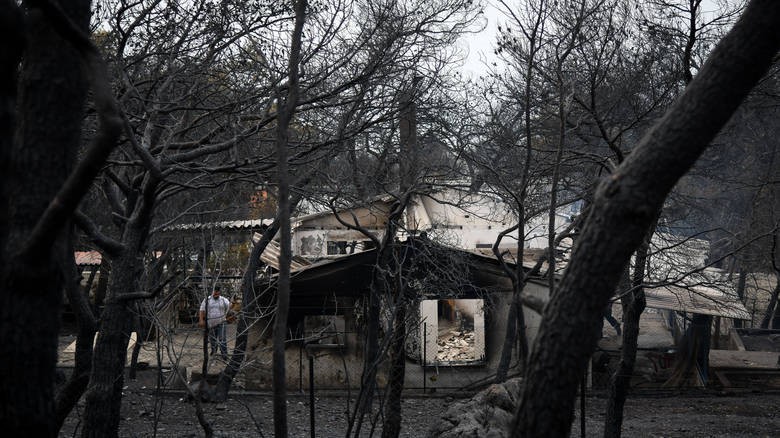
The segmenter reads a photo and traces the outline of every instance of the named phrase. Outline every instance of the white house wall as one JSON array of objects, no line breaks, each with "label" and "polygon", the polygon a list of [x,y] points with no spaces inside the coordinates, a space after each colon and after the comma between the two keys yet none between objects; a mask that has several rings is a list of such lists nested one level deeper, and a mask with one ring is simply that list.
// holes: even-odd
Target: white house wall
[{"label": "white house wall", "polygon": [[304,257],[325,255],[326,251],[326,234],[321,230],[296,230],[293,235],[292,249],[293,253]]},{"label": "white house wall", "polygon": [[[469,195],[457,197],[451,194],[439,194],[436,198],[426,197],[417,198],[410,212],[415,215],[419,215],[418,211],[424,210],[425,214],[422,220],[410,219],[409,223],[431,224],[428,229],[418,228],[429,233],[433,239],[438,239],[445,244],[469,250],[491,247],[501,232],[515,224],[515,215],[501,202],[487,196],[477,195]],[[546,213],[529,220],[525,228],[526,233],[525,248],[547,248],[548,217]],[[571,205],[558,209],[556,220],[556,231],[560,232],[568,226],[574,214],[574,209]],[[501,247],[515,247],[517,241],[508,236],[503,239]],[[420,208],[421,203],[424,209]]]},{"label": "white house wall", "polygon": [[[523,307],[526,326],[526,334],[529,344],[532,345],[539,331],[541,325],[542,319],[541,315],[527,307]],[[549,289],[545,286],[532,282],[525,284],[524,293],[540,299],[547,300],[549,299]]]},{"label": "white house wall", "polygon": [[[293,254],[308,258],[319,258],[328,256],[327,251],[327,241],[365,242],[369,240],[364,234],[356,230],[340,229],[298,229],[293,232]],[[376,231],[377,237],[380,238],[384,233],[380,231]]]},{"label": "white house wall", "polygon": [[[427,233],[430,239],[445,245],[467,250],[486,249],[491,247],[500,233],[515,223],[515,216],[503,203],[489,196],[462,193],[454,190],[437,193],[435,197],[417,196],[412,199],[405,213],[405,229],[412,234]],[[336,219],[335,215],[328,211],[299,218],[294,222],[293,239],[293,250],[296,255],[312,258],[327,256],[327,241],[368,241],[362,233],[347,228]],[[371,207],[362,207],[351,210],[360,226],[381,235],[386,225],[389,203],[377,200]],[[528,220],[526,227],[525,248],[547,248],[547,213]],[[558,210],[555,230],[560,231],[568,225],[576,209],[570,205]],[[510,235],[502,240],[501,248],[514,248],[518,244]],[[350,223],[356,222],[351,213],[342,212],[339,217]]]},{"label": "white house wall", "polygon": [[[339,217],[344,221],[351,224],[355,224],[355,218],[357,218],[357,224],[368,229],[384,227],[386,222],[388,206],[383,203],[375,203],[371,209],[363,207],[353,209],[351,212],[341,212]],[[296,219],[294,228],[323,229],[344,228],[344,225],[337,219],[333,213],[327,212]]]}]

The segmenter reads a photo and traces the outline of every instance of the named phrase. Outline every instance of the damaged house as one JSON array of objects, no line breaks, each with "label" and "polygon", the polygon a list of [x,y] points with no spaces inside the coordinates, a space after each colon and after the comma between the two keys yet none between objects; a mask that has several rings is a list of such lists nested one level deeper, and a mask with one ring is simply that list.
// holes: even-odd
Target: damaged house
[{"label": "damaged house", "polygon": [[[456,388],[484,383],[494,374],[501,352],[512,289],[511,281],[495,257],[481,253],[489,250],[499,233],[510,226],[510,214],[497,202],[484,197],[453,200],[457,193],[446,193],[436,196],[413,198],[404,217],[404,231],[398,234],[395,257],[400,261],[407,293],[411,297],[406,326],[406,388]],[[375,276],[378,251],[372,239],[342,222],[354,223],[382,238],[393,200],[378,199],[368,206],[335,213],[329,211],[292,219],[292,246],[295,259],[292,265],[290,311],[288,318],[288,385],[292,388],[307,387],[310,362],[314,367],[316,386],[334,388],[357,387],[361,377],[367,301]],[[259,327],[250,342],[251,355],[259,366],[247,370],[247,386],[270,387],[270,334]],[[528,309],[525,313],[529,340],[534,337],[540,322],[540,316]],[[548,298],[545,283],[532,281],[526,287],[526,292],[543,299]],[[261,257],[271,267],[277,266],[278,246],[273,241]],[[382,305],[381,327],[389,327],[392,322],[392,302]],[[509,249],[517,243],[510,240],[502,244],[502,249]],[[378,381],[382,384],[385,370],[380,370]],[[539,224],[540,241],[544,227]],[[514,270],[514,260],[508,262]]]},{"label": "damaged house", "polygon": [[[512,216],[498,200],[454,192],[412,198],[404,214],[402,231],[396,234],[396,256],[404,273],[405,288],[411,298],[407,306],[405,387],[428,390],[465,388],[489,382],[495,373],[503,345],[512,290],[511,281],[490,250],[498,234],[512,224]],[[307,389],[311,365],[317,388],[358,388],[362,372],[368,300],[376,276],[378,249],[365,230],[382,239],[394,199],[377,198],[370,204],[347,210],[317,212],[292,219],[291,303],[288,321],[287,376],[290,389]],[[728,334],[732,319],[747,319],[745,307],[735,296],[731,281],[712,281],[720,274],[700,269],[709,251],[705,241],[693,239],[678,243],[669,236],[659,236],[667,242],[657,242],[656,248],[672,248],[663,252],[665,259],[656,256],[649,270],[646,309],[641,322],[636,384],[663,384],[674,370],[676,345],[696,314],[712,316],[716,342]],[[254,324],[249,343],[249,356],[241,375],[247,388],[271,388],[271,322],[273,315],[274,273],[278,267],[279,244],[272,241],[260,257],[269,268],[258,284],[266,300],[260,322]],[[546,243],[545,219],[527,225],[526,254],[536,255]],[[240,223],[213,224],[215,229],[227,228],[247,240],[253,232],[256,239],[268,221],[248,221]],[[618,363],[620,340],[608,324],[599,349]],[[525,308],[526,338],[533,341],[541,321],[540,314]],[[547,281],[531,279],[524,292],[543,301],[548,295]],[[393,303],[384,300],[380,316],[382,328],[391,327]],[[567,225],[577,209],[571,208],[558,211],[561,228]],[[668,281],[680,277],[684,270],[700,273],[686,278],[694,284],[687,285]],[[505,239],[499,249],[511,257],[517,241]],[[383,385],[387,369],[380,369],[377,382]],[[620,304],[614,304],[615,315],[620,318]],[[509,267],[513,269],[517,260],[509,259]],[[363,232],[343,223],[359,225]],[[712,374],[719,373],[717,359]],[[525,260],[526,271],[532,260]]]},{"label": "damaged house", "polygon": [[[405,387],[430,390],[464,388],[481,385],[493,378],[506,334],[506,321],[512,292],[511,281],[490,251],[497,235],[509,225],[511,216],[499,203],[484,197],[482,201],[463,200],[459,194],[447,193],[436,196],[414,198],[405,212],[405,230],[397,236],[408,275],[407,287],[413,299],[407,311]],[[330,210],[293,219],[292,246],[296,258],[292,266],[288,358],[288,383],[291,388],[308,387],[309,366],[313,366],[316,387],[357,388],[362,370],[367,299],[376,268],[377,251],[371,239],[344,224],[353,222],[381,237],[384,231],[392,200],[378,199],[371,206],[339,212],[339,218]],[[746,319],[746,311],[729,281],[711,281],[720,274],[700,269],[709,250],[704,240],[668,244],[667,260],[657,259],[651,269],[654,279],[648,278],[647,305],[640,334],[638,383],[663,384],[674,370],[677,344],[693,319],[714,318],[715,340],[728,331],[734,319]],[[253,354],[259,366],[248,372],[247,385],[270,388],[270,335],[256,335]],[[525,244],[530,253],[546,244],[544,222],[530,223]],[[542,320],[539,314],[524,307],[527,340],[532,341]],[[549,297],[546,281],[531,279],[524,292],[541,300]],[[676,270],[686,269],[699,274],[687,276],[693,285],[665,283],[662,277],[671,278]],[[278,248],[271,244],[262,257],[269,266],[277,264]],[[388,327],[392,324],[391,303],[385,303],[381,326]],[[617,352],[620,338],[614,337],[601,348]],[[571,210],[558,213],[563,227],[573,214]],[[512,240],[501,245],[502,252],[509,252],[516,243]],[[697,365],[706,375],[709,364],[707,360]],[[378,378],[380,385],[386,377],[380,372]]]}]

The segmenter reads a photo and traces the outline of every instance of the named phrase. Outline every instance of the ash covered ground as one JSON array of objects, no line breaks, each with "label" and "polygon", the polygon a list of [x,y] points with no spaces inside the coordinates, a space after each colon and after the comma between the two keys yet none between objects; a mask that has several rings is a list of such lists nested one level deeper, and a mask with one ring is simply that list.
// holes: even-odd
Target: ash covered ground
[{"label": "ash covered ground", "polygon": [[[776,437],[780,428],[780,393],[754,392],[728,393],[702,392],[680,393],[643,393],[634,396],[627,401],[623,433],[627,437]],[[153,386],[154,369],[140,372],[138,380],[127,381],[124,393],[120,437],[198,437],[205,435],[197,419],[193,402],[187,401],[183,391],[156,393]],[[219,404],[203,404],[206,419],[211,422],[217,436],[244,437],[273,436],[272,403],[270,394],[233,391],[227,402]],[[402,437],[422,437],[449,406],[461,398],[439,394],[433,397],[410,392],[403,402]],[[317,394],[315,405],[315,428],[317,437],[338,437],[345,435],[347,412],[352,406],[345,394]],[[290,437],[310,437],[309,396],[292,390],[289,394],[288,409]],[[601,436],[606,400],[599,394],[591,394],[586,399],[586,436]],[[71,414],[61,432],[60,437],[80,436],[80,418],[83,413],[83,402]],[[579,403],[571,436],[580,436]],[[371,436],[371,423],[363,426],[363,436]],[[380,436],[382,428],[378,425],[373,431],[373,436]]]}]

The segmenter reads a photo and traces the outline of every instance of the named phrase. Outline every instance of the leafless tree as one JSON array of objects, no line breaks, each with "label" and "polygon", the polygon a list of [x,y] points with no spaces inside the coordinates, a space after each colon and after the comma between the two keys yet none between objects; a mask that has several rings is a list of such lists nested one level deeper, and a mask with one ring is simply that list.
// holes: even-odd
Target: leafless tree
[{"label": "leafless tree", "polygon": [[[216,11],[206,2],[200,2],[190,9],[157,2],[131,4],[119,2],[106,4],[111,8],[111,25],[104,42],[116,73],[126,138],[122,152],[114,158],[103,186],[106,201],[113,211],[112,223],[118,228],[113,237],[102,231],[85,216],[80,216],[80,226],[113,262],[108,294],[94,354],[94,364],[86,396],[84,436],[109,436],[117,433],[125,356],[136,301],[155,296],[159,289],[144,291],[140,281],[145,270],[144,257],[150,234],[176,218],[154,219],[158,206],[194,189],[215,187],[224,182],[224,173],[258,169],[259,155],[240,162],[238,150],[276,118],[269,111],[269,99],[260,99],[259,104],[251,100],[251,96],[263,96],[274,84],[263,83],[252,89],[240,76],[241,70],[230,68],[244,37],[264,27],[268,18],[284,12],[271,9],[245,10],[243,4],[223,3],[222,8]],[[260,116],[248,117],[254,109]]]},{"label": "leafless tree", "polygon": [[[674,184],[695,161],[754,85],[767,70],[780,45],[780,38],[774,30],[780,20],[780,8],[770,1],[753,1],[731,31],[718,45],[685,92],[659,123],[643,139],[631,155],[600,187],[596,194],[592,212],[574,249],[571,261],[558,290],[546,308],[543,323],[532,354],[526,387],[512,429],[513,436],[533,436],[541,434],[564,436],[568,433],[572,418],[573,402],[580,373],[570,373],[566,370],[582,370],[598,336],[601,314],[631,254],[640,243],[655,214]],[[572,345],[556,345],[555,338],[572,340]],[[648,180],[648,175],[654,175],[653,182]],[[608,239],[606,230],[612,230]]]},{"label": "leafless tree", "polygon": [[[69,249],[69,218],[115,144],[118,136],[116,106],[109,90],[105,67],[96,48],[87,37],[90,11],[89,2],[25,2],[24,12],[18,2],[2,2],[2,77],[0,121],[0,150],[3,166],[0,230],[4,319],[2,328],[4,367],[0,414],[7,425],[7,433],[14,435],[33,434],[53,437],[57,430],[54,400],[54,371],[56,363],[56,343],[63,286],[73,280],[63,280],[73,274],[65,254]],[[99,133],[79,162],[77,154],[81,139],[81,123],[87,91],[91,87],[99,118]]]}]

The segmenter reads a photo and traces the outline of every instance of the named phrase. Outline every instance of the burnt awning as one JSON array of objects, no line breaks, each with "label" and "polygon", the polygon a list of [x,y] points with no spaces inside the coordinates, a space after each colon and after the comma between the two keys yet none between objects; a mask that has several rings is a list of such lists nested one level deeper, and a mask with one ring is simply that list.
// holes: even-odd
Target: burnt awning
[{"label": "burnt awning", "polygon": [[296,267],[291,273],[291,291],[293,296],[322,295],[349,296],[353,297],[363,295],[369,288],[377,254],[375,249],[365,251],[343,256],[333,259],[324,260],[310,265]]},{"label": "burnt awning", "polygon": [[711,287],[699,286],[684,287],[673,285],[666,285],[658,287],[645,289],[647,307],[661,309],[672,310],[697,314],[716,316],[745,320],[750,320],[751,316],[745,306],[737,296],[727,291]]}]

